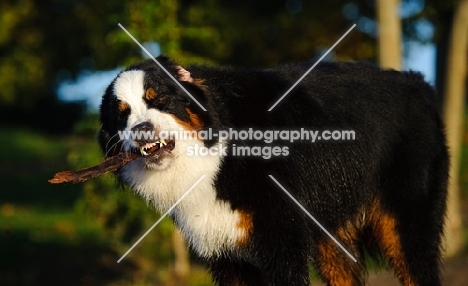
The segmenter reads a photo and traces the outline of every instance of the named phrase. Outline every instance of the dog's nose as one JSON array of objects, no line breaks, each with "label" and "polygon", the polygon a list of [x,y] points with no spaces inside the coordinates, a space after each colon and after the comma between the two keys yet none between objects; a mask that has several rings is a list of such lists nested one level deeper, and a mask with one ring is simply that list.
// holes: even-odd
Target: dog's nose
[{"label": "dog's nose", "polygon": [[140,145],[143,145],[147,143],[154,142],[158,139],[156,134],[154,125],[150,122],[143,122],[139,124],[138,124],[131,128],[132,133],[137,133],[139,134],[135,134],[135,138],[134,141]]},{"label": "dog's nose", "polygon": [[144,131],[153,131],[154,129],[154,125],[150,122],[145,122],[138,124],[134,126],[131,130],[135,132]]}]

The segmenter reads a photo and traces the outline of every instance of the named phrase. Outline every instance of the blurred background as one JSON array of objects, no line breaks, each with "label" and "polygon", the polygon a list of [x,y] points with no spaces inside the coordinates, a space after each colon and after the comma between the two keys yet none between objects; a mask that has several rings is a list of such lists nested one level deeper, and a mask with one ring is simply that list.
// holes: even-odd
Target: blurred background
[{"label": "blurred background", "polygon": [[[446,250],[447,285],[465,285],[449,281],[465,281],[468,264],[465,243],[468,239],[466,227],[468,208],[468,138],[465,107],[468,30],[468,0],[340,0],[318,1],[293,0],[225,1],[218,0],[126,1],[60,0],[1,0],[0,8],[0,285],[213,285],[203,265],[189,253],[180,235],[169,220],[164,220],[119,264],[118,259],[161,215],[127,189],[117,187],[111,174],[78,185],[52,186],[46,182],[57,171],[87,167],[99,163],[102,159],[95,137],[99,126],[97,114],[100,100],[105,88],[123,67],[146,57],[142,50],[116,25],[120,23],[155,56],[164,53],[184,65],[194,64],[225,65],[248,67],[272,66],[284,63],[318,59],[355,23],[356,27],[324,60],[352,61],[363,60],[374,62],[388,68],[420,71],[437,91],[441,112],[447,125],[448,140],[453,156],[447,229]],[[465,270],[451,273],[453,265]]]}]

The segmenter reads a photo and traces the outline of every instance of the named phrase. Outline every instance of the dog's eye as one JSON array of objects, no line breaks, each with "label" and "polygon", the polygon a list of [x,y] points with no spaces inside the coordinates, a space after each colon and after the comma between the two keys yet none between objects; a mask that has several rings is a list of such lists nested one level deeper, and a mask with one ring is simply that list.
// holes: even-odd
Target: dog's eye
[{"label": "dog's eye", "polygon": [[169,99],[168,97],[163,94],[159,93],[156,93],[155,89],[151,88],[148,88],[145,93],[144,97],[143,98],[148,104],[154,107],[160,108],[165,106],[167,103]]},{"label": "dog's eye", "polygon": [[156,107],[164,107],[169,103],[167,102],[173,101],[170,98],[166,97],[158,97],[157,99],[153,100],[153,102],[152,104]]}]

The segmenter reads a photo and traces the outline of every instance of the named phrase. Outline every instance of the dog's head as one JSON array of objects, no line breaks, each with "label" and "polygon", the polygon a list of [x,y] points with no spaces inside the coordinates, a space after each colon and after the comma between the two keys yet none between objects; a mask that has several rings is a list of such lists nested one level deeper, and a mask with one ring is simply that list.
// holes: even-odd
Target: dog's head
[{"label": "dog's head", "polygon": [[[213,114],[209,114],[205,111],[162,69],[152,59],[141,63],[133,65],[121,72],[108,87],[102,100],[100,111],[101,129],[98,135],[99,144],[106,157],[112,156],[121,151],[140,153],[144,159],[147,170],[163,170],[169,167],[176,157],[186,151],[187,144],[193,144],[197,140],[202,144],[207,143],[199,139],[179,141],[173,134],[183,131],[199,131],[208,126],[213,126]],[[199,103],[209,106],[207,91],[202,79],[194,79],[189,72],[166,57],[158,57],[157,59],[165,68]]]}]

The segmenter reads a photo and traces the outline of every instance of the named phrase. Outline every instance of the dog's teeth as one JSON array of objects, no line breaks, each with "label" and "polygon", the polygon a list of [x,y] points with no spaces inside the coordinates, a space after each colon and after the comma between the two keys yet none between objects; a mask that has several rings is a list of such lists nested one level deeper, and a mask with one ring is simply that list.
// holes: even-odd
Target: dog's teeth
[{"label": "dog's teeth", "polygon": [[157,146],[160,148],[167,145],[167,143],[163,140],[158,140],[158,141],[150,143],[146,143],[145,145],[140,147],[139,149],[141,154],[145,156],[148,155],[149,155],[147,151],[148,151],[155,146]]},{"label": "dog's teeth", "polygon": [[145,146],[141,147],[144,149],[142,150],[148,150],[155,146],[157,144],[155,143],[146,143]]}]

